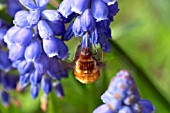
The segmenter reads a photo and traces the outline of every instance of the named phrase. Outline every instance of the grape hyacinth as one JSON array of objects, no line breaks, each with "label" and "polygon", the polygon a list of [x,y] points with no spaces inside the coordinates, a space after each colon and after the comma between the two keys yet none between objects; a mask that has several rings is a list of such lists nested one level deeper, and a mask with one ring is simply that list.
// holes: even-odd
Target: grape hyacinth
[{"label": "grape hyacinth", "polygon": [[[92,45],[97,46],[95,45],[99,44],[103,51],[108,52],[110,51],[110,46],[107,40],[111,38],[111,30],[109,26],[112,21],[114,20],[114,16],[118,13],[119,9],[118,8],[118,2],[117,4],[116,0],[83,0],[79,1],[73,0],[64,0],[59,7],[58,10],[61,14],[63,16],[66,18],[75,13],[77,14],[76,17],[75,21],[71,23],[66,31],[65,35],[62,37],[64,41],[65,40],[69,40],[73,35],[76,37],[82,37],[82,48],[86,46],[90,48],[91,46]],[[68,3],[69,1],[69,5]]]},{"label": "grape hyacinth", "polygon": [[136,85],[135,82],[131,76],[127,71],[123,70],[119,71],[116,76],[112,79],[108,88],[105,92],[101,97],[101,98],[104,103],[94,110],[93,113],[153,113],[155,110],[154,106],[150,103],[150,101],[143,99],[140,98],[140,94],[139,93]]},{"label": "grape hyacinth", "polygon": [[11,99],[14,103],[14,101],[19,101],[16,98],[12,97],[10,97],[10,92],[11,90],[15,90],[16,89],[16,85],[19,79],[19,76],[12,74],[14,75],[9,74],[10,70],[11,71],[15,69],[12,69],[12,63],[8,57],[8,53],[9,55],[8,51],[5,51],[6,46],[4,42],[3,43],[3,38],[7,30],[7,26],[8,27],[1,19],[0,21],[0,100],[1,100],[3,105],[7,107],[9,106],[10,102]]},{"label": "grape hyacinth", "polygon": [[65,33],[65,29],[64,22],[59,18],[61,17],[56,10],[45,10],[46,6],[50,0],[19,0],[21,4],[30,11],[22,10],[18,11],[15,15],[13,23],[16,25],[9,29],[4,37],[4,41],[7,43],[9,51],[9,57],[12,62],[12,67],[17,68],[20,74],[19,82],[17,86],[17,91],[21,91],[26,88],[30,83],[31,85],[30,92],[31,96],[35,99],[39,94],[40,84],[42,87],[42,89],[45,95],[48,95],[51,91],[53,86],[56,91],[56,95],[60,97],[64,96],[63,90],[60,81],[62,77],[68,77],[67,70],[64,66],[62,61],[60,59],[65,60],[68,56],[68,49],[64,42],[60,39],[55,36],[60,36]]}]

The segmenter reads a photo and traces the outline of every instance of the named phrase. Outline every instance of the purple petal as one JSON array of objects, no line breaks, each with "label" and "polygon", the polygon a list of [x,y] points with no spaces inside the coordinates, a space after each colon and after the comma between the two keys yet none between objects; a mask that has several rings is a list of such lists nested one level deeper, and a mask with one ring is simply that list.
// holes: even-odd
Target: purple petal
[{"label": "purple petal", "polygon": [[24,27],[29,26],[29,24],[27,20],[27,16],[29,15],[29,12],[24,10],[20,10],[22,11],[18,11],[15,15],[15,17],[13,21],[14,24],[19,27]]},{"label": "purple petal", "polygon": [[88,6],[89,2],[89,0],[82,0],[76,1],[78,0],[73,0],[71,4],[71,11],[76,12],[74,13],[82,14]]},{"label": "purple petal", "polygon": [[9,53],[9,59],[13,61],[17,60],[25,58],[24,57],[25,47],[15,44],[14,44],[10,50]]},{"label": "purple petal", "polygon": [[60,20],[61,17],[58,11],[54,10],[45,10],[42,12],[42,16],[47,19],[47,20],[52,21]]},{"label": "purple petal", "polygon": [[101,105],[94,110],[93,113],[113,113],[113,112],[109,107],[107,104],[103,104]]},{"label": "purple petal", "polygon": [[72,14],[71,7],[72,0],[63,0],[59,6],[58,10],[62,15],[63,16],[67,18],[68,18],[68,16]]},{"label": "purple petal", "polygon": [[37,24],[40,18],[40,11],[38,10],[34,10],[36,11],[30,11],[30,13],[27,17],[27,20],[30,25],[34,25]]},{"label": "purple petal", "polygon": [[90,31],[94,28],[96,24],[95,20],[92,15],[91,10],[92,9],[86,9],[83,13],[81,17],[81,22],[82,30],[85,31]]},{"label": "purple petal", "polygon": [[[34,62],[34,66],[35,68],[38,72],[43,74],[44,73],[45,73],[49,65],[49,59],[45,53],[42,53],[40,57],[37,61]],[[42,63],[42,61],[43,61],[43,62]]]},{"label": "purple petal", "polygon": [[21,4],[27,8],[27,9],[32,10],[36,9],[37,7],[34,1],[35,0],[19,0]]},{"label": "purple petal", "polygon": [[74,33],[75,37],[81,37],[83,33],[81,23],[81,17],[79,15],[75,20],[73,24],[72,29]]},{"label": "purple petal", "polygon": [[114,4],[117,0],[102,0],[109,5],[110,5]]},{"label": "purple petal", "polygon": [[22,87],[23,85],[23,88],[28,85],[30,77],[30,73],[26,73],[28,74],[20,75],[19,79],[19,83]]},{"label": "purple petal", "polygon": [[112,22],[113,20],[113,16],[115,16],[119,11],[118,6],[118,2],[115,2],[115,3],[109,6],[109,18]]},{"label": "purple petal", "polygon": [[108,6],[105,4],[107,3],[105,3],[101,0],[92,0],[92,13],[95,19],[97,19],[97,21],[106,20],[108,19],[109,9],[108,11]]},{"label": "purple petal", "polygon": [[68,57],[68,49],[66,45],[65,46],[64,42],[57,38],[54,37],[48,40],[44,39],[43,40],[43,48],[46,54],[50,57],[58,56],[56,57],[60,58],[65,59]]},{"label": "purple petal", "polygon": [[30,92],[31,96],[33,99],[37,98],[39,91],[40,86],[38,85],[31,84]]},{"label": "purple petal", "polygon": [[84,34],[82,38],[82,48],[86,47],[91,48],[91,44],[89,36],[90,35]]},{"label": "purple petal", "polygon": [[55,35],[59,36],[64,34],[65,32],[65,26],[63,21],[59,20],[58,20],[54,22],[48,22],[49,25],[53,31]]},{"label": "purple petal", "polygon": [[10,98],[8,93],[6,91],[2,91],[1,93],[0,91],[2,102],[2,104],[5,106],[9,106],[9,102]]},{"label": "purple petal", "polygon": [[18,65],[17,68],[21,75],[22,74],[30,73],[32,69],[32,65],[33,66],[31,62],[27,62],[26,60],[22,60]]},{"label": "purple petal", "polygon": [[152,105],[150,101],[142,99],[142,100],[139,101],[139,102],[142,106],[142,113],[153,113],[155,111],[155,107]]},{"label": "purple petal", "polygon": [[48,4],[49,0],[36,0],[36,3],[38,7],[42,10],[45,9],[46,5]]},{"label": "purple petal", "polygon": [[73,23],[74,22],[71,22],[66,31],[63,37],[62,36],[62,40],[70,40],[73,36],[74,34],[72,29]]},{"label": "purple petal", "polygon": [[0,28],[0,41],[2,42],[4,39],[4,37],[7,31],[8,30],[4,28]]},{"label": "purple petal", "polygon": [[41,83],[43,92],[47,95],[51,92],[52,88],[52,83],[50,78],[45,76],[43,76],[42,81]]},{"label": "purple petal", "polygon": [[43,20],[42,20],[38,22],[38,28],[40,37],[44,39],[48,39],[52,37],[53,36],[53,32],[49,25]]},{"label": "purple petal", "polygon": [[25,58],[28,62],[31,61],[35,62],[35,61],[39,59],[40,56],[42,51],[41,44],[39,41],[34,40],[26,47],[25,54]]},{"label": "purple petal", "polygon": [[[118,112],[119,113],[133,113],[130,107],[126,106],[122,107]],[[148,112],[147,112],[145,113],[150,113]]]},{"label": "purple petal", "polygon": [[14,42],[15,37],[17,33],[21,30],[21,28],[16,26],[14,26],[9,29],[4,37],[4,41],[9,45],[12,45]]},{"label": "purple petal", "polygon": [[8,58],[8,52],[6,52],[2,50],[0,50],[0,69],[6,71],[4,72],[8,72],[10,70],[11,66],[11,62]]},{"label": "purple petal", "polygon": [[61,98],[64,97],[64,93],[63,88],[60,82],[56,82],[53,87],[54,87],[55,93],[57,96],[57,97]]},{"label": "purple petal", "polygon": [[32,84],[36,85],[40,83],[43,75],[37,70],[36,70],[32,71],[32,72],[30,76],[30,80],[31,84]]},{"label": "purple petal", "polygon": [[33,33],[31,29],[24,27],[26,28],[22,28],[16,35],[14,40],[16,44],[19,44],[21,46],[26,46],[31,42]]}]

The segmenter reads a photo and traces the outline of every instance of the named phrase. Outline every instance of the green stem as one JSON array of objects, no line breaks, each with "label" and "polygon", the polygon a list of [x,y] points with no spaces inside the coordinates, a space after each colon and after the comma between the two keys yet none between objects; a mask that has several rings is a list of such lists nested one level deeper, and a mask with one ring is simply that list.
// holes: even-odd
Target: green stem
[{"label": "green stem", "polygon": [[[152,95],[155,97],[155,101],[156,99],[158,100],[160,100],[158,101],[162,103],[158,103],[165,106],[163,107],[169,108],[170,104],[167,100],[161,93],[154,85],[148,77],[148,76],[144,70],[134,62],[132,58],[129,56],[128,55],[115,41],[111,40],[110,39],[111,48],[113,48],[117,54],[118,54],[122,61],[123,59],[126,63],[128,65],[131,67],[133,67],[139,75],[143,75],[141,76],[137,76],[145,85],[147,88],[152,89],[149,91],[152,91]],[[110,54],[115,54],[112,50],[112,53]]]}]

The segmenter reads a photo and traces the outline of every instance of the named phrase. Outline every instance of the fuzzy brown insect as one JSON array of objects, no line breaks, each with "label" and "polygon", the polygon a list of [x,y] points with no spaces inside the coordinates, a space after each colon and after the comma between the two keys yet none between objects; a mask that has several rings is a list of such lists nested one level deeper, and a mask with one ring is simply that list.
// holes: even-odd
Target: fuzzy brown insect
[{"label": "fuzzy brown insect", "polygon": [[74,72],[75,78],[80,81],[80,82],[84,84],[88,84],[93,82],[97,80],[100,75],[99,69],[98,68],[96,59],[94,58],[92,52],[86,47],[84,47],[80,53],[80,54],[78,58],[75,63]]}]

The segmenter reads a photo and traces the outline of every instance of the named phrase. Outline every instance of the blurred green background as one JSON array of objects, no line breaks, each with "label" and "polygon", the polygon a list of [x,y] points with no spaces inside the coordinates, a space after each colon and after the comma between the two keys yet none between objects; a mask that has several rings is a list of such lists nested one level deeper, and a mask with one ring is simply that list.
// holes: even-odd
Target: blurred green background
[{"label": "blurred green background", "polygon": [[[63,79],[62,82],[64,89],[65,93],[65,97],[61,99],[57,98],[53,91],[49,96],[49,108],[47,113],[91,113],[98,105],[102,104],[100,97],[104,92],[106,90],[111,79],[119,70],[124,69],[129,70],[134,78],[138,86],[141,97],[150,100],[156,108],[156,113],[170,113],[170,59],[170,0],[129,0],[118,0],[120,10],[111,26],[112,30],[113,41],[110,41],[112,49],[111,48],[111,53],[104,53],[104,62],[106,63],[106,67],[105,67],[100,70],[101,74],[100,78],[94,83],[87,85],[83,85],[77,81],[74,77],[73,72],[69,72],[69,79]],[[22,106],[21,108],[17,108],[12,105],[8,108],[4,108],[0,102],[0,113],[42,113],[40,107],[40,98],[33,100],[29,93],[29,88],[25,93],[21,94],[11,93],[21,100]],[[71,60],[76,48],[72,48],[72,43],[76,44],[74,39],[68,42],[68,44],[70,47]],[[42,93],[38,95],[40,96]]]}]

